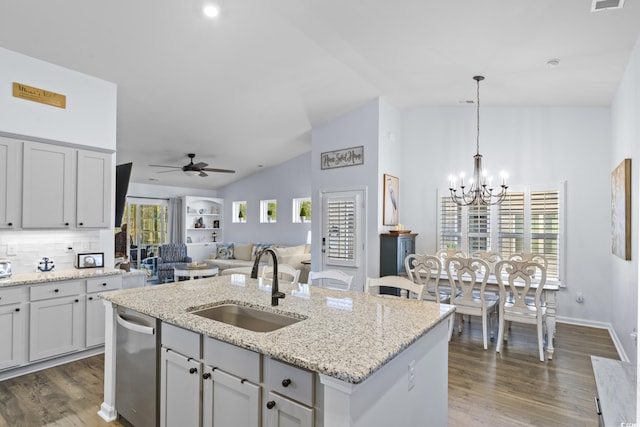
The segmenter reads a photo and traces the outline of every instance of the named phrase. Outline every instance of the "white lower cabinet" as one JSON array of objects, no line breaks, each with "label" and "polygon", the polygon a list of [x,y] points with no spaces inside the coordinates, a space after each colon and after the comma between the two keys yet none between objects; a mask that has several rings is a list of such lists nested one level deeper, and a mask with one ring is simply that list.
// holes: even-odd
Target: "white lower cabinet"
[{"label": "white lower cabinet", "polygon": [[200,427],[201,401],[201,363],[197,360],[183,355],[163,347],[161,351],[161,365],[160,398],[161,402],[160,419],[160,427],[172,427],[176,426],[187,427]]},{"label": "white lower cabinet", "polygon": [[18,366],[24,362],[24,337],[25,315],[24,304],[19,303],[15,304],[0,305],[0,370]]},{"label": "white lower cabinet", "polygon": [[105,341],[105,307],[101,299],[97,297],[98,293],[86,294],[86,318],[85,341],[85,346],[88,347],[103,345]]},{"label": "white lower cabinet", "polygon": [[30,306],[29,351],[29,361],[34,361],[67,353],[81,350],[83,348],[82,335],[84,320],[84,300],[78,295],[70,296],[40,301],[32,302]]},{"label": "white lower cabinet", "polygon": [[224,372],[222,370],[207,366],[203,375],[203,427],[222,427],[226,426],[243,427],[254,427],[259,426],[260,416],[260,387],[246,380]]},{"label": "white lower cabinet", "polygon": [[270,427],[312,427],[314,424],[314,413],[312,408],[279,395],[279,394],[270,391],[267,396],[267,400],[265,412],[266,425]]}]

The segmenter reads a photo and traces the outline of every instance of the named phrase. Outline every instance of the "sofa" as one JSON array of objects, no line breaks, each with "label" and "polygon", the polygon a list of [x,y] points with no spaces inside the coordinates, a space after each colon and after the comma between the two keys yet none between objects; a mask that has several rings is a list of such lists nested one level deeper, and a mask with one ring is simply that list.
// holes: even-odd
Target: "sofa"
[{"label": "sofa", "polygon": [[[253,265],[258,252],[264,248],[271,247],[275,250],[279,264],[286,264],[302,271],[301,272],[299,281],[305,284],[307,280],[308,270],[301,262],[311,260],[310,248],[308,245],[290,246],[278,244],[260,243],[217,243],[215,251],[210,254],[209,259],[204,261],[209,265],[218,267],[220,275],[224,275],[225,271],[237,273],[244,273],[249,272]],[[260,262],[260,266],[270,265],[272,260],[270,255],[264,255]]]}]

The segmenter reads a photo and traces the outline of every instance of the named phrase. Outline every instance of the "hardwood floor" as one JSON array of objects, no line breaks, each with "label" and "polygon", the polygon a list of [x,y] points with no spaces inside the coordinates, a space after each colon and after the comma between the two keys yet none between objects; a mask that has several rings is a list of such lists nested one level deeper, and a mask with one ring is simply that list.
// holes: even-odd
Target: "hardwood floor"
[{"label": "hardwood floor", "polygon": [[[590,355],[619,359],[608,331],[564,324],[558,325],[554,360],[543,362],[538,361],[535,328],[525,325],[513,325],[509,342],[505,346],[502,354],[495,353],[495,342],[487,351],[483,350],[480,322],[475,319],[459,336],[456,331],[450,344],[449,367],[449,426],[598,426],[593,400],[597,391],[591,367]],[[95,426],[128,427],[127,422],[106,423],[96,414],[102,401],[103,356],[101,355],[13,379],[0,382],[0,426],[20,427],[53,426],[91,427]]]}]

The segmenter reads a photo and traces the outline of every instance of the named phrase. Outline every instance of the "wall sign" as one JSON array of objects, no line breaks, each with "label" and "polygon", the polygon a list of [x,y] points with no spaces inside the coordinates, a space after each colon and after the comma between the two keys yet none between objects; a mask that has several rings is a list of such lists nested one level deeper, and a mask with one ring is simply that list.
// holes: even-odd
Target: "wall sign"
[{"label": "wall sign", "polygon": [[358,165],[362,165],[364,162],[364,146],[359,146],[345,149],[337,150],[321,153],[321,170],[327,169]]},{"label": "wall sign", "polygon": [[13,82],[13,96],[18,98],[66,109],[66,96],[42,89],[15,82]]}]

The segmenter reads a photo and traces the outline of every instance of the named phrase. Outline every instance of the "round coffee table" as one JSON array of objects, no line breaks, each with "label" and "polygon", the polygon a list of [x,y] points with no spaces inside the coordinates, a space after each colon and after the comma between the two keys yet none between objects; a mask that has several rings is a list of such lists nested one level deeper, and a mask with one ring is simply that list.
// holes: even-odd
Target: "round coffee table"
[{"label": "round coffee table", "polygon": [[217,276],[219,271],[218,267],[208,265],[196,267],[192,267],[185,263],[186,264],[177,264],[174,268],[174,282],[178,281],[180,277],[187,277],[191,280],[197,277],[203,278],[201,277]]}]

